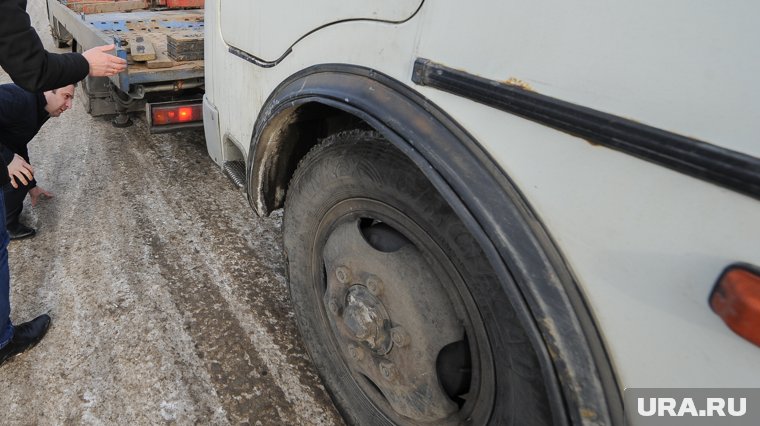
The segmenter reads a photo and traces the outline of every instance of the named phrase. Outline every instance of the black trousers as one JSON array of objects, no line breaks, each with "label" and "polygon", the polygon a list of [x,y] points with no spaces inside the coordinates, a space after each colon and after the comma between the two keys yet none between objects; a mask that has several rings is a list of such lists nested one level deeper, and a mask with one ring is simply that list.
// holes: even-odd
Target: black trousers
[{"label": "black trousers", "polygon": [[19,184],[19,188],[13,188],[11,184],[9,183],[3,186],[3,190],[5,199],[5,212],[6,224],[11,225],[17,224],[23,208],[23,202],[30,188],[28,185],[23,185]]}]

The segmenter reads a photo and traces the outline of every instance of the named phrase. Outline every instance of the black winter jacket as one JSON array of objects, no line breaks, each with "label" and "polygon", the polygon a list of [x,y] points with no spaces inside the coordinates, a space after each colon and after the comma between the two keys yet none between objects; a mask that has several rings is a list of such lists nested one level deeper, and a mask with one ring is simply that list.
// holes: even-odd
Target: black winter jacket
[{"label": "black winter jacket", "polygon": [[[0,157],[7,165],[13,158],[14,154],[18,154],[31,164],[27,145],[39,131],[41,127],[48,119],[49,115],[45,108],[47,103],[43,93],[31,93],[14,84],[1,84],[0,89]],[[27,186],[31,188],[37,185],[33,179]]]},{"label": "black winter jacket", "polygon": [[[77,53],[55,54],[46,52],[35,30],[31,26],[30,19],[26,11],[26,0],[0,0],[0,65],[10,76],[13,81],[23,88],[32,92],[40,92],[62,87],[79,81],[85,78],[89,71],[89,64],[83,56]],[[0,165],[0,186],[9,182],[7,164],[3,161]]]}]

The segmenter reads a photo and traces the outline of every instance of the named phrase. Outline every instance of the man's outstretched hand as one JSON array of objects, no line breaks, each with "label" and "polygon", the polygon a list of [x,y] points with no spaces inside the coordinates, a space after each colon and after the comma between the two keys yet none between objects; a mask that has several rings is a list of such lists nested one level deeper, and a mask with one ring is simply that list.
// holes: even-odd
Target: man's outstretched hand
[{"label": "man's outstretched hand", "polygon": [[38,186],[35,186],[29,190],[29,193],[32,207],[36,207],[37,204],[42,200],[53,198],[54,194]]},{"label": "man's outstretched hand", "polygon": [[111,45],[99,46],[90,49],[84,52],[83,55],[89,64],[89,75],[97,77],[110,76],[117,74],[125,70],[127,66],[126,60],[110,54],[105,53],[114,49],[116,45],[112,44]]},{"label": "man's outstretched hand", "polygon": [[7,166],[11,184],[14,188],[18,188],[17,179],[22,185],[27,185],[33,179],[34,173],[32,166],[24,160],[24,158],[14,153],[14,157],[10,164]]}]

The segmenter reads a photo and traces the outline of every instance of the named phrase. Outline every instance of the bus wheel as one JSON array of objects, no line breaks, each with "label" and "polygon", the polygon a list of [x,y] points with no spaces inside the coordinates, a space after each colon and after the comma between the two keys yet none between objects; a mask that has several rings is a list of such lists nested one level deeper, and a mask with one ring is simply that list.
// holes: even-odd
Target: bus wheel
[{"label": "bus wheel", "polygon": [[551,424],[551,414],[536,353],[475,239],[415,165],[374,131],[352,131],[333,135],[314,148],[300,163],[287,193],[283,230],[292,299],[303,340],[332,398],[349,424],[509,424],[532,425]]}]

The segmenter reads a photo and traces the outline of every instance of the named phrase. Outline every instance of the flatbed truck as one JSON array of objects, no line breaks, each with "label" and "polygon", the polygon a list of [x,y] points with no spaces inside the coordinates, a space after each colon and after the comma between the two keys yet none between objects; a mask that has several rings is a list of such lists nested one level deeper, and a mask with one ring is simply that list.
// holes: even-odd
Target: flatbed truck
[{"label": "flatbed truck", "polygon": [[[59,47],[70,46],[72,51],[81,52],[96,46],[116,44],[114,54],[128,60],[128,67],[123,73],[110,77],[87,77],[82,83],[84,104],[88,113],[94,116],[114,115],[113,125],[123,127],[130,125],[129,112],[145,111],[150,131],[159,132],[202,126],[201,104],[204,85],[204,64],[202,56],[191,60],[177,60],[168,55],[168,38],[195,33],[202,46],[204,19],[203,0],[47,0],[47,8],[53,39]],[[138,40],[156,52],[154,60],[140,60],[132,49]]]}]

